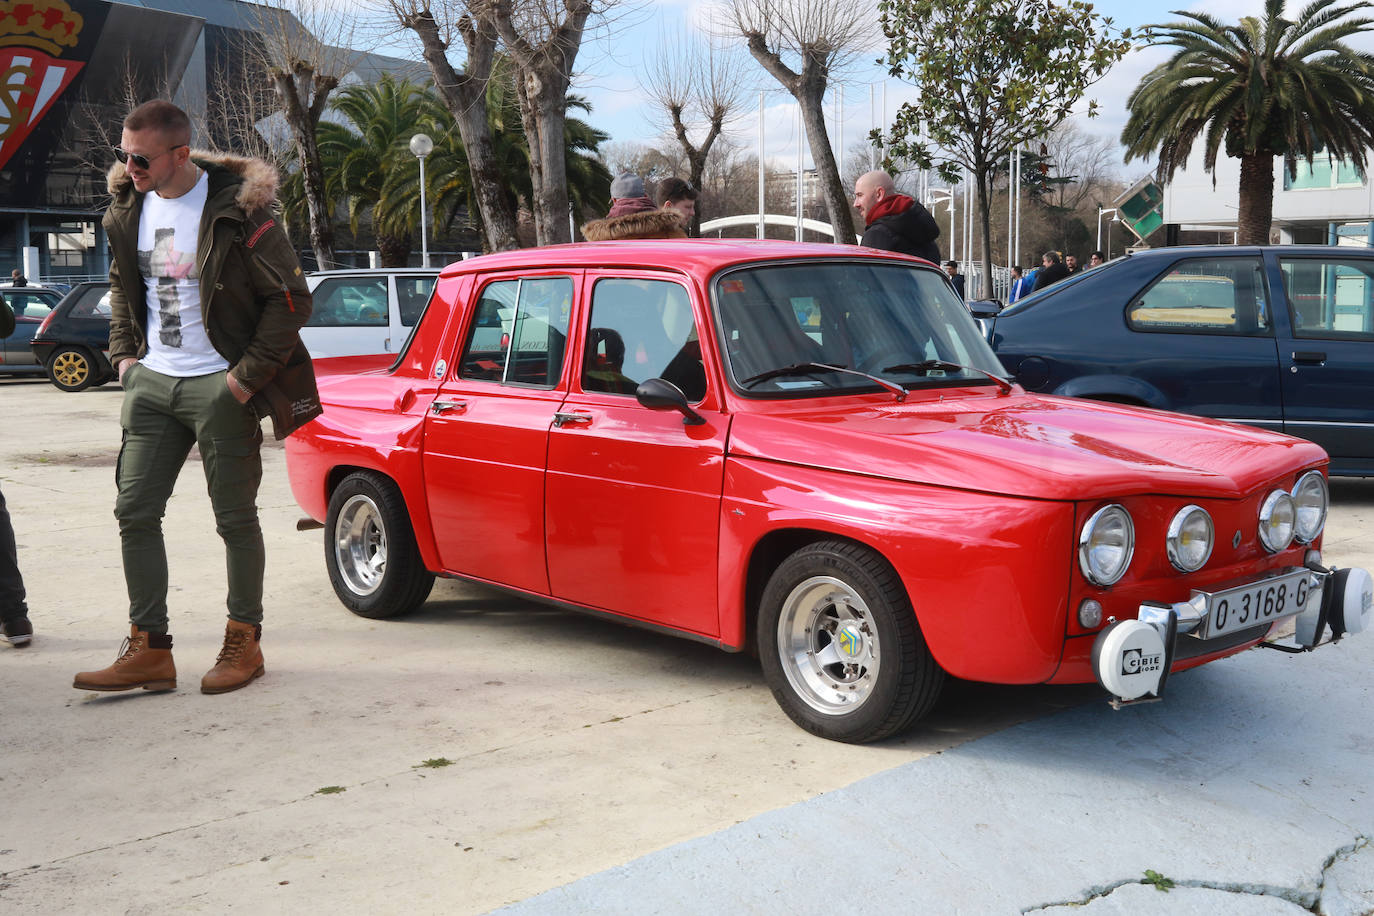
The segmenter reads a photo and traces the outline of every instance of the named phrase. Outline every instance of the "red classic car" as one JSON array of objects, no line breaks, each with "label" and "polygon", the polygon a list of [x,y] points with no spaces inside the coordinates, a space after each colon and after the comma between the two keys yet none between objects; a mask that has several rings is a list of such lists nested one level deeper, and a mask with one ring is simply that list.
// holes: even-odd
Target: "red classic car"
[{"label": "red classic car", "polygon": [[1311,442],[1217,421],[1023,392],[1004,371],[941,273],[926,262],[854,247],[720,240],[580,244],[488,255],[445,268],[420,323],[398,358],[355,357],[317,362],[324,413],[286,442],[291,484],[298,503],[325,528],[325,558],[334,588],[347,608],[370,618],[402,614],[424,602],[436,574],[482,581],[532,598],[669,631],[732,651],[755,650],[777,702],[805,730],[842,741],[871,741],[903,730],[932,708],[946,676],[1007,684],[1101,682],[1116,703],[1157,699],[1169,675],[1265,642],[1280,622],[1296,622],[1295,652],[1370,624],[1370,574],[1322,567],[1319,547],[1327,510],[1326,455]]}]

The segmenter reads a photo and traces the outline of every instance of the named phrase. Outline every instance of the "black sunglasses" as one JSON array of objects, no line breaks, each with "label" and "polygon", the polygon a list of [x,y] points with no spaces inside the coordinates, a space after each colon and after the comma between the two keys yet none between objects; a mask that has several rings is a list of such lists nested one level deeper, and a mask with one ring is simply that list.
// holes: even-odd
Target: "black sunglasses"
[{"label": "black sunglasses", "polygon": [[120,163],[131,162],[141,170],[148,170],[152,162],[171,152],[189,144],[179,144],[168,149],[163,152],[151,157],[129,153],[117,146],[113,150],[116,157]]}]

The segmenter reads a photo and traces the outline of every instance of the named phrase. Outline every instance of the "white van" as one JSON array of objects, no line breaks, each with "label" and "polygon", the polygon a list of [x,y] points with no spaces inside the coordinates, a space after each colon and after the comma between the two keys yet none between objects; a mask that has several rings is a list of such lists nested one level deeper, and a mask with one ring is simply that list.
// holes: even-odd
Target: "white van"
[{"label": "white van", "polygon": [[347,269],[316,272],[306,277],[313,296],[313,309],[310,319],[301,330],[301,337],[313,358],[353,355],[395,353],[402,347],[429,300],[441,269],[437,268],[409,268]]}]

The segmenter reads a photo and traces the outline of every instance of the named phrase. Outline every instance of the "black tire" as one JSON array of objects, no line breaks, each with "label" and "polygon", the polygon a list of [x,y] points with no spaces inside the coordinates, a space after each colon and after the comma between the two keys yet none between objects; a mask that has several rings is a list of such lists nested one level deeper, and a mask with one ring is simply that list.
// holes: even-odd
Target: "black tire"
[{"label": "black tire", "polygon": [[57,349],[48,361],[45,368],[52,384],[61,390],[69,392],[77,392],[100,383],[100,372],[90,352],[83,347],[63,346]]},{"label": "black tire", "polygon": [[325,557],[331,583],[341,602],[357,615],[376,619],[394,617],[413,610],[423,603],[433,587],[434,577],[423,565],[401,493],[392,480],[371,471],[352,472],[340,482],[330,498],[324,534]]},{"label": "black tire", "polygon": [[801,548],[784,560],[772,574],[762,597],[756,626],[763,675],[780,706],[800,727],[820,737],[851,743],[871,742],[901,732],[928,713],[940,695],[946,676],[927,648],[910,601],[895,571],[881,556],[866,547],[846,541],[822,541]]}]

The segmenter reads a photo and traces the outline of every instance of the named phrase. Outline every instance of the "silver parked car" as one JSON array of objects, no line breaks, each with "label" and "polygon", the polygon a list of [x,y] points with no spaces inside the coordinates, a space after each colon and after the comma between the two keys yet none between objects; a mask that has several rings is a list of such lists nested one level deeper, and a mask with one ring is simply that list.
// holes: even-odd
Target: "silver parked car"
[{"label": "silver parked car", "polygon": [[409,268],[347,269],[315,272],[306,277],[313,294],[313,310],[301,336],[312,356],[318,358],[336,356],[393,353],[401,349],[428,302],[441,269],[436,268]]}]

